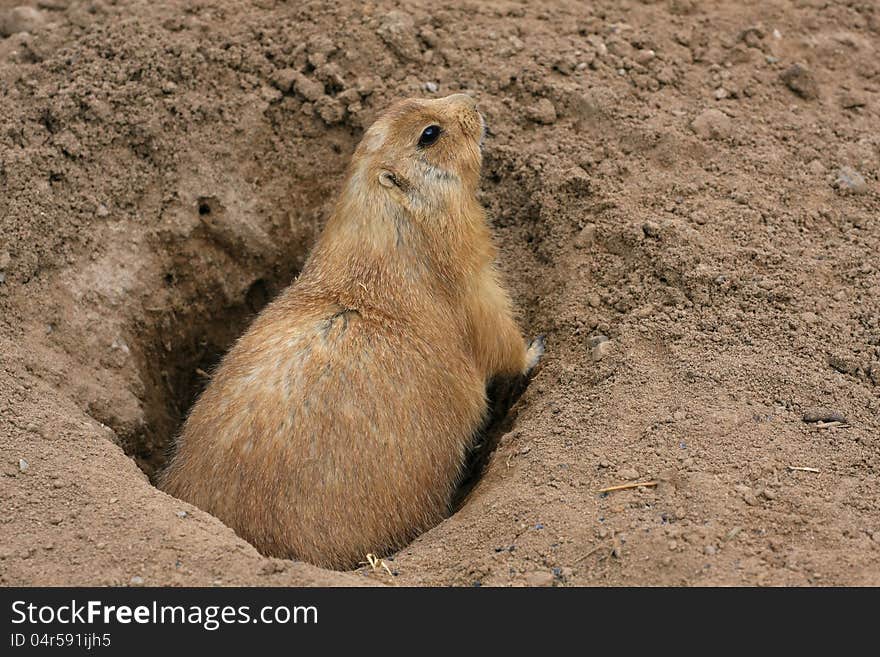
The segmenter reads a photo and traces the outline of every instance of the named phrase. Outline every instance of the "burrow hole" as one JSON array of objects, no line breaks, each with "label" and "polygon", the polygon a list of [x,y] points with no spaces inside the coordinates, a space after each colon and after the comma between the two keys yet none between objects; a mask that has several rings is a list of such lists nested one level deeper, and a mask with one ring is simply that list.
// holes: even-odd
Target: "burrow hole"
[{"label": "burrow hole", "polygon": [[[142,357],[147,365],[141,367],[145,375],[144,412],[146,423],[142,430],[122,439],[123,449],[148,476],[153,484],[173,453],[173,442],[194,402],[207,385],[213,372],[225,353],[258,313],[284,285],[278,281],[261,277],[253,281],[239,303],[222,303],[201,313],[185,315],[174,314],[162,317],[150,332],[152,339],[142,344]],[[179,276],[168,274],[163,278],[166,285],[175,285]]]},{"label": "burrow hole", "polygon": [[[191,267],[165,274],[162,282],[168,286],[179,286],[187,290],[184,302],[157,317],[134,342],[142,347],[137,350],[144,376],[143,404],[146,422],[142,429],[120,437],[123,449],[147,475],[154,485],[173,453],[173,443],[192,405],[210,381],[210,377],[225,353],[267,303],[295,279],[298,271],[275,262],[258,269],[252,282],[239,300],[232,303],[211,284],[212,272],[210,268]],[[487,422],[475,439],[450,507],[450,515],[462,507],[478,482],[501,437],[512,429],[515,419],[512,408],[520,391],[512,391],[506,386],[489,385],[490,410]],[[218,213],[210,198],[199,198],[195,210],[201,218]],[[304,246],[286,255],[285,262],[303,262]]]}]

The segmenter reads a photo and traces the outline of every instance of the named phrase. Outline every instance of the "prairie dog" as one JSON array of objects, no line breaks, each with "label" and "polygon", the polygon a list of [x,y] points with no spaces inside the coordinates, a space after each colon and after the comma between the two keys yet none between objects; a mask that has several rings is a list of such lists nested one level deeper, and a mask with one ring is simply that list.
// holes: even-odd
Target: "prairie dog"
[{"label": "prairie dog", "polygon": [[369,553],[384,554],[400,547],[445,518],[468,448],[487,415],[486,384],[496,376],[523,380],[543,354],[543,340],[525,343],[493,264],[496,254],[483,208],[476,199],[484,124],[471,96],[456,94],[437,100],[407,99],[392,106],[366,132],[353,156],[336,207],[297,280],[268,305],[222,360],[211,381],[190,412],[177,441],[176,453],[160,481],[162,489],[215,515],[264,554],[307,561],[325,567],[352,568]]}]

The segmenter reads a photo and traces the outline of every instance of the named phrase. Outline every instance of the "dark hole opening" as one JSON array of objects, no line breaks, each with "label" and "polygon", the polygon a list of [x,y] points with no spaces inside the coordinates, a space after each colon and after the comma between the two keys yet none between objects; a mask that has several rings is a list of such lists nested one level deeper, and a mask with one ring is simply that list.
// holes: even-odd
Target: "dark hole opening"
[{"label": "dark hole opening", "polygon": [[518,411],[516,404],[528,385],[527,381],[495,380],[489,383],[487,390],[489,412],[486,422],[477,435],[469,452],[456,490],[450,503],[450,516],[458,511],[467,501],[470,494],[479,482],[502,437],[514,428]]},{"label": "dark hole opening", "polygon": [[[174,312],[160,318],[139,341],[142,346],[139,356],[145,363],[141,368],[145,375],[143,401],[145,424],[137,431],[119,436],[122,448],[148,476],[154,484],[173,452],[174,440],[189,410],[210,380],[211,375],[225,353],[260,311],[282,287],[295,277],[296,272],[291,272],[282,279],[258,278],[247,289],[238,302],[213,305],[215,295],[204,291],[186,307],[189,312],[182,314]],[[189,283],[187,277],[169,273],[163,278],[168,285],[180,279],[181,286]]]},{"label": "dark hole opening", "polygon": [[245,296],[245,303],[250,310],[255,316],[268,302],[272,295],[267,283],[263,278],[255,280],[249,288]]}]

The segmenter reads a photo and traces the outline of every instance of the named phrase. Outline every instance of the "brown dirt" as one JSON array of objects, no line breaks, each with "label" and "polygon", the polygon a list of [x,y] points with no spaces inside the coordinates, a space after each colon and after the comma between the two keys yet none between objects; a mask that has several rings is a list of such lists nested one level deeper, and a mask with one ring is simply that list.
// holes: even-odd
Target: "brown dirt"
[{"label": "brown dirt", "polygon": [[[29,29],[0,40],[0,581],[6,584],[282,584],[394,583],[412,585],[880,584],[880,10],[874,2],[809,0],[737,3],[679,0],[570,3],[472,2],[435,10],[436,3],[255,3],[39,0],[36,17],[7,11],[19,1],[1,1],[0,32]],[[348,158],[370,117],[398,97],[460,91],[476,93],[490,124],[482,193],[501,247],[501,262],[530,334],[548,334],[547,358],[461,510],[393,557],[394,578],[369,572],[337,573],[261,556],[214,518],[152,488],[147,476],[163,463],[168,441],[213,363],[265,302],[293,278],[326,215]],[[843,413],[849,426],[806,423],[802,415],[819,406]],[[598,495],[597,488],[635,480],[657,480],[658,486]]]}]

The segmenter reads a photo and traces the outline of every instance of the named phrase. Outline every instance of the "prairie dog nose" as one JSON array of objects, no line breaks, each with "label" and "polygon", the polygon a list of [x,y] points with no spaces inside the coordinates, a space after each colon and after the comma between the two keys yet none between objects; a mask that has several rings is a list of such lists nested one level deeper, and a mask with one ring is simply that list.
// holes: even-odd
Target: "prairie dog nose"
[{"label": "prairie dog nose", "polygon": [[472,110],[476,109],[477,100],[470,95],[463,93],[458,93],[447,96],[446,99],[449,103],[462,105]]}]

